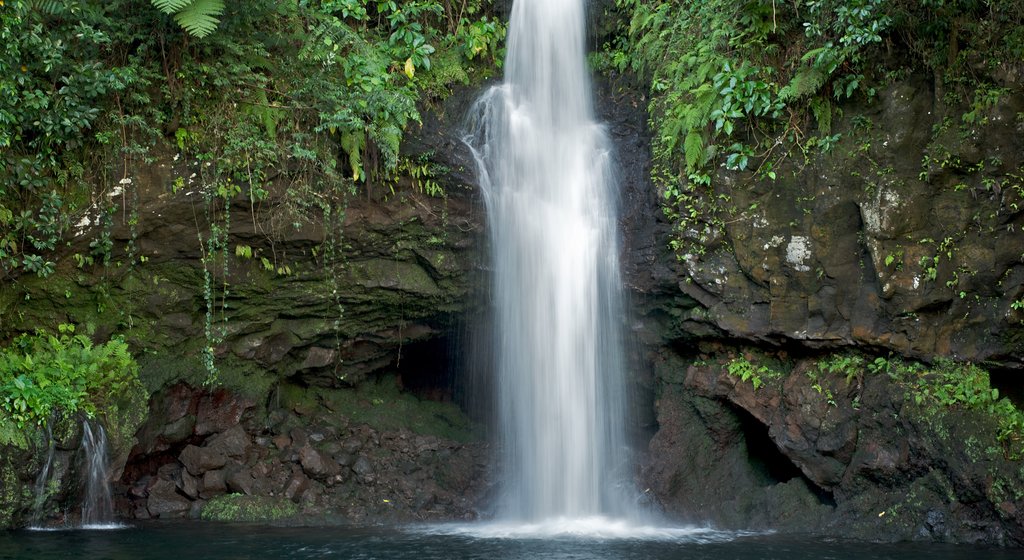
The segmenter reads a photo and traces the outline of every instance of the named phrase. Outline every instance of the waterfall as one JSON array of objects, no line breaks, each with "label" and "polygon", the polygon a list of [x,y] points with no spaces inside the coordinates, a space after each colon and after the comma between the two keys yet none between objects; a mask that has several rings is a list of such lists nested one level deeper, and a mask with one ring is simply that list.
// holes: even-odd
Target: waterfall
[{"label": "waterfall", "polygon": [[82,526],[87,528],[110,526],[113,522],[113,512],[110,486],[108,478],[108,449],[106,433],[102,425],[97,422],[94,426],[86,418],[83,422],[83,432],[81,447],[85,459],[84,470],[85,494],[82,504]]},{"label": "waterfall", "polygon": [[47,446],[47,453],[45,463],[36,478],[34,489],[34,493],[35,497],[33,505],[32,526],[38,526],[42,523],[45,503],[48,497],[48,493],[54,462],[56,443],[53,438],[51,425],[52,419],[45,424],[45,430]]},{"label": "waterfall", "polygon": [[599,517],[633,517],[629,504],[631,468],[625,435],[626,405],[621,333],[622,313],[617,231],[617,196],[611,149],[604,127],[593,119],[589,76],[585,60],[585,8],[583,0],[515,0],[512,11],[504,82],[483,94],[471,112],[465,141],[473,152],[489,218],[493,265],[494,347],[501,446],[504,453],[499,518],[528,522]]}]

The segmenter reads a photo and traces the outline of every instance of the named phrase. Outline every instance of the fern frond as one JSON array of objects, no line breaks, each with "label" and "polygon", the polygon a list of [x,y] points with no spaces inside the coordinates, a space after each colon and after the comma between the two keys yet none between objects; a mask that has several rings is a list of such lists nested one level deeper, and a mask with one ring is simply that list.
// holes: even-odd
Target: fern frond
[{"label": "fern frond", "polygon": [[813,67],[804,67],[795,74],[788,85],[781,89],[779,93],[780,98],[785,101],[804,97],[816,94],[826,82],[828,78],[826,74],[817,68]]},{"label": "fern frond", "polygon": [[151,0],[152,4],[158,9],[166,14],[171,15],[180,11],[191,4],[195,0]]},{"label": "fern frond", "polygon": [[814,98],[809,104],[811,110],[817,122],[819,131],[823,134],[830,134],[832,121],[832,103],[826,98]]},{"label": "fern frond", "polygon": [[684,148],[686,164],[689,170],[694,170],[702,163],[704,155],[704,141],[702,136],[699,131],[695,129],[691,129],[688,133],[684,141]]},{"label": "fern frond", "polygon": [[57,0],[28,0],[27,4],[30,9],[34,9],[46,15],[58,15],[64,12],[66,7],[64,2]]},{"label": "fern frond", "polygon": [[225,7],[224,0],[151,0],[152,5],[167,14],[172,15],[177,23],[188,33],[197,38],[204,38],[213,32],[220,23],[219,17],[223,14]]}]

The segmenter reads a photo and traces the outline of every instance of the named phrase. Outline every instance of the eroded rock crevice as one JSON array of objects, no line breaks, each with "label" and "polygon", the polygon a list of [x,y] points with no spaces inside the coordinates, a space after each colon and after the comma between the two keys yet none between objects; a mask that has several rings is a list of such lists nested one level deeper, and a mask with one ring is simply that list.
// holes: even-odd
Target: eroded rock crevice
[{"label": "eroded rock crevice", "polygon": [[[997,442],[997,420],[983,411],[916,401],[909,389],[885,375],[842,375],[821,370],[815,358],[796,358],[785,375],[743,380],[729,365],[740,359],[726,347],[702,360],[661,352],[655,365],[664,384],[657,404],[659,429],[651,441],[650,460],[644,474],[668,511],[730,528],[770,527],[786,531],[837,534],[868,539],[973,542],[1020,546],[1024,541],[1023,494],[1009,489],[1024,487],[1024,468],[1005,457],[1006,449]],[[711,473],[698,479],[690,473]]]}]

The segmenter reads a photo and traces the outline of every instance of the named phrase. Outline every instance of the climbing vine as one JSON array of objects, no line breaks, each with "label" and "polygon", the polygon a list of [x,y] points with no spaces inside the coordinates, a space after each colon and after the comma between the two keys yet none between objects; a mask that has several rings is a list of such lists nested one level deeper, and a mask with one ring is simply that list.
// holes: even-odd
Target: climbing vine
[{"label": "climbing vine", "polygon": [[[501,61],[505,26],[496,19],[489,0],[434,1],[320,0],[273,3],[243,0],[68,1],[7,0],[0,8],[0,264],[5,279],[27,273],[47,276],[57,270],[57,248],[73,227],[91,229],[114,195],[125,204],[117,216],[117,226],[135,227],[127,202],[137,199],[134,169],[167,145],[207,158],[209,173],[231,179],[253,208],[266,196],[268,178],[284,179],[286,184],[316,188],[325,182],[347,180],[371,190],[384,177],[397,172],[399,148],[407,127],[419,122],[419,104],[447,95],[452,85],[488,75]],[[104,241],[94,247],[93,263],[110,263],[115,250]],[[137,247],[115,248],[134,262]]]}]

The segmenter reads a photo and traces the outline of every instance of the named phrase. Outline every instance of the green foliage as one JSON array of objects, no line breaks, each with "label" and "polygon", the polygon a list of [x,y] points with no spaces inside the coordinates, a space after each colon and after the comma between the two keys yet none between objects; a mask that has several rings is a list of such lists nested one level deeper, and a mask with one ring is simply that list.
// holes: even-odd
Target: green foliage
[{"label": "green foliage", "polygon": [[861,374],[865,367],[865,360],[863,356],[857,354],[847,353],[845,354],[834,354],[823,360],[818,363],[818,368],[820,372],[825,373],[838,374],[845,377],[848,384],[856,377]]},{"label": "green foliage", "polygon": [[907,383],[911,386],[914,402],[919,405],[958,407],[985,412],[994,416],[998,421],[997,439],[1003,446],[1006,457],[1012,460],[1024,460],[1024,412],[1017,408],[1008,398],[1002,397],[997,389],[991,387],[988,372],[974,364],[957,362],[940,358],[932,368],[916,368],[912,373],[904,374]]},{"label": "green foliage", "polygon": [[152,4],[166,14],[172,15],[178,24],[191,35],[201,39],[212,33],[217,27],[220,22],[219,17],[223,14],[225,7],[223,0],[151,0]]},{"label": "green foliage", "polygon": [[102,344],[93,344],[87,336],[74,333],[74,325],[61,325],[58,336],[42,332],[32,335],[22,335],[0,353],[0,406],[20,428],[29,425],[46,423],[55,412],[67,416],[79,413],[89,416],[110,414],[124,395],[142,391],[138,376],[138,368],[122,339],[114,339]]},{"label": "green foliage", "polygon": [[488,0],[451,3],[434,0],[304,0],[297,2],[264,2],[257,0],[152,0],[142,5],[126,0],[53,2],[8,0],[0,11],[0,264],[4,278],[30,272],[44,277],[57,269],[56,249],[88,208],[93,220],[86,231],[107,235],[94,240],[89,258],[96,264],[139,261],[132,243],[117,247],[109,233],[118,225],[134,229],[137,209],[127,208],[136,197],[132,172],[150,157],[153,145],[177,146],[181,160],[171,190],[196,189],[207,195],[209,216],[219,218],[235,199],[247,200],[254,216],[269,191],[270,178],[286,188],[286,201],[365,186],[366,190],[397,171],[399,149],[407,127],[420,121],[418,104],[444,94],[453,83],[467,83],[476,69],[493,67],[500,59],[505,26],[495,19]]},{"label": "green foliage", "polygon": [[397,171],[400,175],[407,176],[412,180],[414,188],[419,192],[428,196],[438,198],[445,198],[445,191],[436,178],[447,171],[443,167],[432,163],[427,157],[423,156],[415,160],[406,158],[401,160]]},{"label": "green foliage", "polygon": [[240,494],[228,494],[212,498],[203,508],[200,515],[202,520],[224,522],[260,522],[264,523],[294,516],[298,513],[298,508],[295,503],[284,497],[249,496]]},{"label": "green foliage", "polygon": [[5,277],[20,269],[46,277],[56,266],[49,255],[70,224],[70,217],[90,196],[91,188],[83,181],[94,129],[110,119],[99,106],[112,100],[120,101],[123,92],[144,82],[136,69],[105,61],[103,54],[111,48],[110,13],[106,6],[83,1],[53,3],[10,0],[0,10],[0,267]]},{"label": "green foliage", "polygon": [[483,16],[478,21],[471,21],[463,18],[460,23],[459,31],[456,35],[457,40],[461,43],[464,55],[469,59],[484,58],[489,57],[500,66],[503,55],[501,44],[505,37],[507,31],[505,25],[500,21]]},{"label": "green foliage", "polygon": [[904,70],[903,63],[941,77],[955,95],[973,99],[962,120],[969,123],[982,122],[1004,91],[976,72],[981,66],[991,71],[1002,63],[1024,59],[1024,3],[999,0],[913,2],[906,0],[799,0],[787,3],[764,0],[685,2],[678,0],[617,0],[616,5],[631,21],[624,39],[608,41],[605,66],[614,68],[613,59],[632,59],[632,67],[650,80],[655,180],[664,192],[664,213],[675,222],[678,238],[672,244],[681,254],[700,255],[699,244],[719,231],[723,222],[712,183],[714,169],[720,166],[774,180],[785,159],[792,153],[806,154],[811,148],[825,152],[839,139],[830,132],[836,103],[857,96],[874,97],[874,84],[885,83],[887,72]]},{"label": "green foliage", "polygon": [[742,382],[750,382],[755,390],[763,386],[767,380],[781,379],[785,374],[765,364],[754,364],[747,358],[742,356],[733,359],[729,361],[726,367],[729,375],[740,378]]}]

